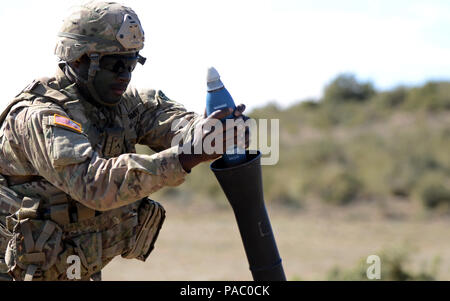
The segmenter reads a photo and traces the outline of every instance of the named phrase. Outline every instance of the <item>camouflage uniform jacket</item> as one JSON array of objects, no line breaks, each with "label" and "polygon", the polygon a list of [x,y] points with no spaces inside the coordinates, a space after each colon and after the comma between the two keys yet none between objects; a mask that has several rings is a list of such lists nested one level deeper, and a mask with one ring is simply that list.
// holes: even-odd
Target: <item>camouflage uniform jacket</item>
[{"label": "camouflage uniform jacket", "polygon": [[[23,100],[12,107],[0,129],[0,174],[8,176],[39,176],[43,178],[39,185],[19,185],[11,188],[21,195],[40,196],[44,185],[52,194],[63,192],[85,206],[98,211],[106,211],[132,203],[166,186],[177,186],[183,182],[187,173],[182,167],[178,158],[178,146],[171,147],[172,136],[182,134],[186,139],[192,135],[195,124],[200,120],[200,116],[192,112],[188,112],[183,106],[169,99],[160,91],[148,90],[139,92],[135,89],[129,87],[123,96],[121,103],[113,109],[99,108],[84,100],[74,84],[68,81],[62,70],[58,69],[56,76],[46,82],[46,86],[39,84],[30,85],[17,97]],[[147,145],[157,153],[153,155],[135,154],[135,143]],[[187,126],[172,132],[172,123],[177,120],[186,122]]]},{"label": "camouflage uniform jacket", "polygon": [[[7,108],[0,129],[0,235],[0,281],[7,271],[17,280],[25,279],[66,280],[67,257],[76,254],[82,258],[82,279],[88,279],[98,272],[115,256],[145,260],[151,251],[164,219],[164,209],[156,202],[144,198],[165,186],[177,186],[183,182],[187,173],[180,164],[178,154],[179,146],[171,147],[172,138],[176,135],[186,141],[191,140],[196,123],[200,121],[201,117],[168,98],[160,91],[148,90],[140,92],[132,88],[127,89],[119,105],[113,108],[97,107],[83,99],[76,86],[67,79],[60,68],[54,78],[34,82],[24,89]],[[136,143],[147,145],[157,153],[151,155],[135,154]],[[21,182],[11,179],[30,179]]]}]

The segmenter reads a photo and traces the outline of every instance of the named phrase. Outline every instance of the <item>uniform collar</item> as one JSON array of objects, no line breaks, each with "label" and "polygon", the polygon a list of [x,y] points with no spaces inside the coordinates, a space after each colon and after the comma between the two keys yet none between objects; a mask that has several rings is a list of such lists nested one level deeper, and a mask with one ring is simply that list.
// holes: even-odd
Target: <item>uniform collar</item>
[{"label": "uniform collar", "polygon": [[55,78],[58,84],[59,88],[59,89],[63,89],[75,83],[73,83],[73,82],[68,79],[64,72],[64,68],[65,64],[66,63],[63,62],[59,63],[56,71]]},{"label": "uniform collar", "polygon": [[55,78],[59,90],[73,100],[77,100],[89,111],[97,111],[98,108],[85,99],[82,94],[78,88],[76,83],[70,80],[67,76],[64,71],[65,65],[66,63],[63,62],[59,63],[56,71]]}]

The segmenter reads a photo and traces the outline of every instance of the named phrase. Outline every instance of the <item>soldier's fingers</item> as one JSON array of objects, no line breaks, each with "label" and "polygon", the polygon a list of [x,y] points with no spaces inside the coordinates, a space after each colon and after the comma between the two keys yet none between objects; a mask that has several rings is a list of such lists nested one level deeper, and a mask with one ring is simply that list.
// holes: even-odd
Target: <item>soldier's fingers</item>
[{"label": "soldier's fingers", "polygon": [[232,128],[230,129],[229,129],[223,132],[223,136],[222,139],[224,142],[228,140],[233,141],[235,137],[234,129]]},{"label": "soldier's fingers", "polygon": [[245,135],[245,149],[249,148],[250,142],[250,137],[249,132],[246,132]]},{"label": "soldier's fingers", "polygon": [[206,108],[205,108],[203,116],[205,118],[207,118],[207,112]]},{"label": "soldier's fingers", "polygon": [[233,119],[227,119],[223,121],[222,120],[223,132],[230,131],[228,130],[232,129],[236,127],[236,123],[235,122]]},{"label": "soldier's fingers", "polygon": [[213,153],[214,154],[208,154],[203,156],[204,160],[203,162],[211,161],[216,159],[221,156],[221,154],[217,154]]},{"label": "soldier's fingers", "polygon": [[243,104],[239,104],[234,111],[233,115],[235,116],[233,117],[238,117],[242,115],[243,115],[244,110],[245,112],[246,106]]},{"label": "soldier's fingers", "polygon": [[246,148],[248,147],[249,135],[248,136],[246,131],[245,133],[240,133],[238,137],[237,138],[237,142],[239,147],[242,148]]},{"label": "soldier's fingers", "polygon": [[208,118],[209,119],[218,119],[220,120],[225,118],[233,112],[233,109],[231,108],[225,108],[221,110],[217,110],[212,113]]},{"label": "soldier's fingers", "polygon": [[212,116],[210,116],[202,122],[201,127],[202,128],[203,136],[204,137],[211,134],[212,132],[215,136],[216,135],[222,132],[224,127],[223,123],[220,119],[210,118]]},{"label": "soldier's fingers", "polygon": [[243,133],[239,133],[239,135],[235,130],[233,134],[232,130],[230,130],[226,132],[229,135],[224,135],[224,140],[223,138],[224,143],[227,143],[227,146],[237,145],[238,147],[243,148],[245,145],[246,138],[248,141],[248,137]]},{"label": "soldier's fingers", "polygon": [[224,140],[223,143],[223,152],[225,153],[227,149],[230,149],[234,147],[235,144],[236,146],[236,142],[233,136],[232,138]]},{"label": "soldier's fingers", "polygon": [[224,132],[229,130],[230,129],[234,128],[236,130],[242,131],[244,127],[247,128],[249,127],[247,126],[245,126],[244,115],[241,116],[234,119],[227,119],[221,122],[224,127],[223,130]]},{"label": "soldier's fingers", "polygon": [[[236,134],[235,132],[234,141],[234,145],[236,145],[240,148],[248,148],[250,140],[250,137],[248,132],[244,133]],[[231,141],[231,139],[226,140],[229,141]]]}]

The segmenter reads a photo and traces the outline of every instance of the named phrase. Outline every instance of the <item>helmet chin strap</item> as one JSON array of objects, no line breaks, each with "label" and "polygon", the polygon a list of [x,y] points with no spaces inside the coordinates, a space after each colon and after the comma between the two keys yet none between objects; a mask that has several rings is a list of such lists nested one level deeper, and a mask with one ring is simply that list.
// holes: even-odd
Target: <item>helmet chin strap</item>
[{"label": "helmet chin strap", "polygon": [[117,105],[120,101],[120,98],[117,102],[111,103],[105,102],[101,99],[96,90],[94,86],[94,81],[95,75],[98,70],[100,70],[100,55],[97,53],[91,53],[89,56],[90,60],[90,64],[88,72],[87,88],[92,98],[98,103],[106,106],[113,107]]},{"label": "helmet chin strap", "polygon": [[74,77],[75,77],[76,81],[82,84],[87,87],[89,93],[93,100],[99,104],[104,105],[109,107],[113,107],[117,105],[120,101],[120,99],[114,103],[110,102],[110,103],[103,101],[97,92],[94,86],[94,79],[97,71],[100,70],[99,63],[100,65],[100,55],[97,53],[93,53],[89,55],[90,61],[88,72],[88,78],[87,80],[83,78],[68,65],[67,65],[69,73]]}]

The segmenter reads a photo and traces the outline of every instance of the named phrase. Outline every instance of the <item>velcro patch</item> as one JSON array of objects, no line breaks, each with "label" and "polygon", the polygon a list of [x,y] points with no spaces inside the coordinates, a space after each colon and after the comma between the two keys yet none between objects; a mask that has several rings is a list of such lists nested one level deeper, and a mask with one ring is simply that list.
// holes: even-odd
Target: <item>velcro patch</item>
[{"label": "velcro patch", "polygon": [[82,133],[82,128],[81,124],[70,119],[64,116],[58,115],[59,114],[54,114],[54,124],[57,125],[61,125],[61,126],[69,128],[76,131],[77,132]]}]

